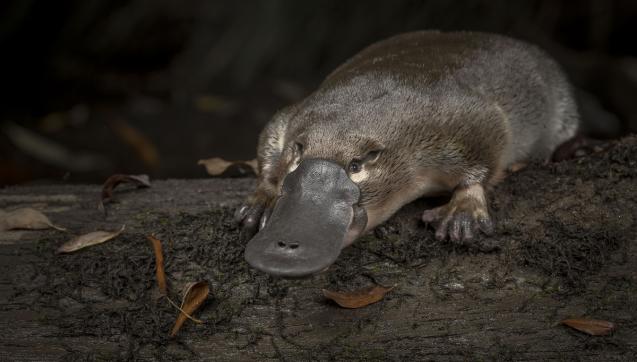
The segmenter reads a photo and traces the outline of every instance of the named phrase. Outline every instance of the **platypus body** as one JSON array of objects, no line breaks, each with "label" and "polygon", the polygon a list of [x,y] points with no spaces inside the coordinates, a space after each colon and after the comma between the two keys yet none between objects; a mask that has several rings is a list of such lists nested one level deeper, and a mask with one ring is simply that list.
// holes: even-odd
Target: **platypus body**
[{"label": "platypus body", "polygon": [[261,133],[258,146],[259,177],[256,191],[236,213],[245,234],[250,237],[259,230],[246,247],[245,258],[251,266],[270,274],[287,277],[300,277],[324,270],[336,260],[342,248],[386,220],[404,205],[420,197],[451,192],[449,204],[423,212],[422,220],[435,225],[437,238],[466,243],[480,232],[491,234],[494,229],[484,191],[499,181],[511,165],[537,160],[548,160],[556,147],[574,136],[578,127],[578,114],[569,84],[558,65],[537,47],[507,37],[485,33],[424,31],[399,35],[371,45],[333,71],[316,91],[303,100],[278,112]]}]

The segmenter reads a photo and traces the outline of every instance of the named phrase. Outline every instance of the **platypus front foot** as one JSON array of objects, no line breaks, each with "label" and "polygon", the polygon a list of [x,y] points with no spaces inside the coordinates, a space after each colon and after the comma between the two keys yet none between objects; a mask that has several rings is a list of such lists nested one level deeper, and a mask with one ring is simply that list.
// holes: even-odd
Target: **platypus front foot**
[{"label": "platypus front foot", "polygon": [[448,238],[454,242],[463,243],[472,240],[476,233],[480,231],[488,236],[494,233],[494,226],[489,214],[483,187],[478,184],[459,188],[454,193],[449,203],[440,207],[424,211],[422,217],[423,222],[434,224],[436,231],[435,235],[438,240],[444,240]]},{"label": "platypus front foot", "polygon": [[240,239],[244,241],[248,240],[254,236],[256,232],[265,226],[271,213],[274,197],[273,197],[257,190],[253,195],[249,197],[247,201],[238,208],[235,212],[234,218],[236,223],[238,223],[241,230],[240,235]]}]

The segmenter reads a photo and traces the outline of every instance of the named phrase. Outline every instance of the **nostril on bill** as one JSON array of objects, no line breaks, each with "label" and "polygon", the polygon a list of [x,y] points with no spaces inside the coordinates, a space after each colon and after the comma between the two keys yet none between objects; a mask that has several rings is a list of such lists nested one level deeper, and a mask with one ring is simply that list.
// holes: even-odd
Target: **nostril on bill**
[{"label": "nostril on bill", "polygon": [[278,241],[277,244],[278,247],[282,249],[288,249],[293,250],[298,248],[299,247],[299,243],[297,242],[290,242]]}]

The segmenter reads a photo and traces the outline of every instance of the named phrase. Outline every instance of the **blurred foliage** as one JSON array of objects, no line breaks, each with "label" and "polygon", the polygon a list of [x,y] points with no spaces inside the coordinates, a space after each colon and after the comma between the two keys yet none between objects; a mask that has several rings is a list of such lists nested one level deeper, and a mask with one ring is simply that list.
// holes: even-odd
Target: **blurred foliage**
[{"label": "blurred foliage", "polygon": [[33,96],[33,84],[43,85],[45,93],[60,87],[75,94],[117,95],[135,90],[169,93],[175,99],[185,99],[186,95],[213,87],[239,92],[261,77],[281,77],[314,82],[339,63],[373,41],[401,32],[420,29],[465,30],[489,31],[508,34],[538,42],[554,42],[568,48],[622,55],[637,55],[637,47],[629,34],[635,19],[637,3],[629,0],[619,1],[591,0],[584,1],[532,0],[521,1],[489,0],[428,1],[424,0],[366,1],[310,0],[305,1],[279,0],[224,1],[194,0],[179,2],[168,0],[137,0],[121,1],[93,0],[47,1],[5,0],[0,16],[0,40],[4,54],[3,79],[11,80],[3,85],[6,94],[14,97]]}]

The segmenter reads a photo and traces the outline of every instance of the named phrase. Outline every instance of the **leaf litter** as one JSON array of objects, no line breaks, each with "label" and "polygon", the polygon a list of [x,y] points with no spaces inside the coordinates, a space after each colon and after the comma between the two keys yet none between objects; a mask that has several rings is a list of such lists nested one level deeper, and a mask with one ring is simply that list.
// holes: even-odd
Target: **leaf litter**
[{"label": "leaf litter", "polygon": [[114,190],[119,184],[126,183],[131,183],[135,185],[139,188],[151,187],[150,181],[148,175],[142,174],[138,175],[114,174],[107,179],[104,183],[102,189],[101,196],[101,200],[99,206],[102,210],[104,205],[112,200]]},{"label": "leaf litter", "polygon": [[206,301],[210,291],[208,281],[202,281],[187,283],[183,289],[183,296],[181,306],[177,305],[168,295],[164,265],[163,248],[160,240],[150,234],[147,239],[151,242],[155,256],[156,266],[156,276],[159,290],[162,295],[165,296],[169,303],[179,310],[180,312],[169,335],[173,337],[177,334],[187,319],[189,319],[196,323],[204,323],[191,315]]},{"label": "leaf litter", "polygon": [[41,212],[32,208],[21,208],[7,212],[0,209],[0,231],[19,229],[34,230],[39,230],[53,228],[62,231],[66,231],[66,229],[56,225],[51,222],[48,217]]},{"label": "leaf litter", "polygon": [[116,237],[120,235],[124,230],[126,225],[123,225],[119,230],[115,231],[96,231],[85,234],[75,237],[62,245],[57,251],[57,253],[69,253],[91,246],[103,243]]},{"label": "leaf litter", "polygon": [[395,287],[385,287],[377,285],[368,287],[348,292],[337,292],[324,289],[322,290],[325,297],[337,303],[339,306],[352,309],[361,308],[379,301],[383,299],[386,294]]},{"label": "leaf litter", "polygon": [[161,241],[152,235],[147,236],[147,238],[152,244],[155,256],[156,266],[156,277],[160,293],[165,296],[167,296],[167,286],[164,267],[164,260],[162,248]]},{"label": "leaf litter", "polygon": [[175,336],[181,328],[186,319],[190,319],[198,323],[202,323],[203,322],[191,316],[203,303],[207,298],[209,294],[209,286],[207,281],[200,281],[198,282],[188,283],[184,289],[183,297],[181,306],[179,307],[180,313],[170,333],[171,338]]},{"label": "leaf litter", "polygon": [[561,321],[560,324],[562,324],[579,331],[594,336],[603,336],[608,335],[615,330],[616,327],[614,323],[608,321],[592,319],[580,318],[574,319],[566,319]]}]

